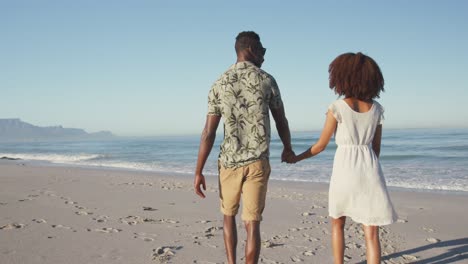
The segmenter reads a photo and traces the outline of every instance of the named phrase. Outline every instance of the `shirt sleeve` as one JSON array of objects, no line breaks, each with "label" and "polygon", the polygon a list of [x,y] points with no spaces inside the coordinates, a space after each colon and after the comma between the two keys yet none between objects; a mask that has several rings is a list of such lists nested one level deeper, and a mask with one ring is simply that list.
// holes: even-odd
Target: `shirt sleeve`
[{"label": "shirt sleeve", "polygon": [[277,84],[275,79],[272,77],[270,77],[269,80],[269,84],[271,88],[272,94],[269,104],[270,109],[277,109],[283,106],[283,104],[279,88]]},{"label": "shirt sleeve", "polygon": [[333,117],[334,116],[338,123],[341,123],[341,115],[337,106],[337,101],[333,102],[333,103],[329,105],[328,110],[328,111],[332,113]]},{"label": "shirt sleeve", "polygon": [[210,90],[208,96],[208,115],[216,115],[220,116],[221,115],[220,104],[220,99],[219,92],[216,91],[216,85],[214,85]]}]

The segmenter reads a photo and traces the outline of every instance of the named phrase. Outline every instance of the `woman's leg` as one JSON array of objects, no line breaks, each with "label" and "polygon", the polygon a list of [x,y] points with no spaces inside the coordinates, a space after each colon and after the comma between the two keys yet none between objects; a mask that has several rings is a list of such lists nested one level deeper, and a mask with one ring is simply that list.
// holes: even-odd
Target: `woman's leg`
[{"label": "woman's leg", "polygon": [[366,246],[366,253],[367,263],[370,264],[380,264],[381,258],[381,250],[379,238],[379,227],[377,226],[369,226],[363,225],[364,232],[365,236]]},{"label": "woman's leg", "polygon": [[344,229],[346,218],[345,216],[338,218],[337,219],[333,218],[332,219],[332,246],[333,252],[334,264],[343,264],[344,258],[344,249],[345,245],[344,234]]}]

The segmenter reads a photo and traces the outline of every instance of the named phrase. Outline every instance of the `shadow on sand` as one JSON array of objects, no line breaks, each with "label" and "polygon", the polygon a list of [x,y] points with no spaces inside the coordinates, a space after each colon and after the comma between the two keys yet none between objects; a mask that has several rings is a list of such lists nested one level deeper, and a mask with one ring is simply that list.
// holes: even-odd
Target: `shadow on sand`
[{"label": "shadow on sand", "polygon": [[[440,255],[427,257],[423,259],[413,260],[407,260],[403,263],[422,264],[447,264],[466,259],[468,259],[468,238],[462,238],[446,241],[441,241],[436,243],[430,244],[415,248],[398,252],[388,255],[382,257],[382,262],[394,259],[399,263],[399,258],[406,259],[403,255],[418,255],[419,252],[436,248],[447,248],[446,252]],[[365,261],[357,263],[360,264],[364,264],[367,262]]]}]

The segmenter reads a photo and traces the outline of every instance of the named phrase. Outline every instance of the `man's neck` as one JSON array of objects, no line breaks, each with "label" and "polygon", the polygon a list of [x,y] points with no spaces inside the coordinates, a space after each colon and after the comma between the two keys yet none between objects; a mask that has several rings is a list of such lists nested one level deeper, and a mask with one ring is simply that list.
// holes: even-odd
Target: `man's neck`
[{"label": "man's neck", "polygon": [[248,62],[253,63],[247,59],[242,57],[238,57],[236,63],[244,62]]}]

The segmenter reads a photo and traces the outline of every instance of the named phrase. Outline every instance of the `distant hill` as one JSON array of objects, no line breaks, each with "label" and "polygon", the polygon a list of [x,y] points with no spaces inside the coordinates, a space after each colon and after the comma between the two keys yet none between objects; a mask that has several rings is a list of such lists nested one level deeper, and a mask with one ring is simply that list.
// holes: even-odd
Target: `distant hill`
[{"label": "distant hill", "polygon": [[0,141],[19,141],[42,140],[67,140],[90,139],[108,139],[116,136],[108,131],[102,131],[94,133],[87,133],[85,130],[76,128],[64,128],[61,126],[39,127],[25,122],[19,119],[0,119]]}]

